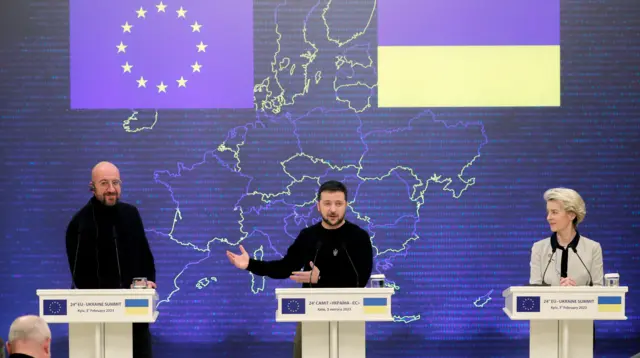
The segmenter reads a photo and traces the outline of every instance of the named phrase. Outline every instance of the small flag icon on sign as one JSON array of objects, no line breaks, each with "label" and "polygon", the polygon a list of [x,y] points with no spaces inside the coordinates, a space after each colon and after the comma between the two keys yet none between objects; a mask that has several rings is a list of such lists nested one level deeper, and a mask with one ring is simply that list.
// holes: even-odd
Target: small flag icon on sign
[{"label": "small flag icon on sign", "polygon": [[67,300],[43,300],[43,315],[48,316],[62,316],[67,315]]},{"label": "small flag icon on sign", "polygon": [[125,299],[125,314],[130,315],[144,315],[149,313],[149,299]]},{"label": "small flag icon on sign", "polygon": [[363,302],[364,312],[368,314],[383,314],[388,312],[387,298],[381,297],[383,298],[364,298]]},{"label": "small flag icon on sign", "polygon": [[622,300],[620,296],[598,296],[598,312],[622,312]]},{"label": "small flag icon on sign", "polygon": [[517,307],[516,312],[540,312],[540,296],[521,296],[517,298]]},{"label": "small flag icon on sign", "polygon": [[304,298],[296,298],[294,299],[282,299],[282,314],[305,314],[306,311],[305,300]]}]

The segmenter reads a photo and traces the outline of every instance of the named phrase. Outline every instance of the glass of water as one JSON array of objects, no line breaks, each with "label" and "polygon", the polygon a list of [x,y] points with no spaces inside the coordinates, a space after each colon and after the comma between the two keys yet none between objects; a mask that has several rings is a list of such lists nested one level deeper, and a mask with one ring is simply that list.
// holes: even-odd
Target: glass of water
[{"label": "glass of water", "polygon": [[133,278],[133,283],[132,288],[137,289],[146,289],[147,287],[147,278],[145,277],[135,277],[137,278]]},{"label": "glass of water", "polygon": [[383,274],[375,274],[370,276],[370,287],[373,288],[384,288],[385,282],[385,275]]},{"label": "glass of water", "polygon": [[618,273],[609,273],[604,275],[605,286],[610,287],[619,287],[619,283],[620,277]]}]

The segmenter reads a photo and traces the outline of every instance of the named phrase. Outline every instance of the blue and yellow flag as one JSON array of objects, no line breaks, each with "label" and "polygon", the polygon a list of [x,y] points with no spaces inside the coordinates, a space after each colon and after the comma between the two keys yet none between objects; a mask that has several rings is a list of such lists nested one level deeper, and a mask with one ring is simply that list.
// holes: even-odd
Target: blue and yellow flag
[{"label": "blue and yellow flag", "polygon": [[145,315],[149,313],[150,308],[148,299],[125,299],[125,315]]},{"label": "blue and yellow flag", "polygon": [[619,296],[598,296],[598,312],[622,312],[622,298]]},{"label": "blue and yellow flag", "polygon": [[388,313],[389,310],[387,298],[381,297],[383,298],[377,298],[364,298],[363,305],[364,313],[369,314],[383,314]]},{"label": "blue and yellow flag", "polygon": [[483,107],[560,106],[561,79],[560,66],[560,0],[378,0],[378,81],[378,107]]}]

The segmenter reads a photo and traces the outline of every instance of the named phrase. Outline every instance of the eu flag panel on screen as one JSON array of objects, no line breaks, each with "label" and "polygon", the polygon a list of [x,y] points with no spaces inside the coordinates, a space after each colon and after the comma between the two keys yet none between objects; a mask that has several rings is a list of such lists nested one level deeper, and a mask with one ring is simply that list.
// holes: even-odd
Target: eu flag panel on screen
[{"label": "eu flag panel on screen", "polygon": [[98,1],[70,0],[70,37],[71,109],[164,108],[253,108],[253,0],[219,1],[186,0],[182,1],[144,1],[134,2],[123,0]]}]

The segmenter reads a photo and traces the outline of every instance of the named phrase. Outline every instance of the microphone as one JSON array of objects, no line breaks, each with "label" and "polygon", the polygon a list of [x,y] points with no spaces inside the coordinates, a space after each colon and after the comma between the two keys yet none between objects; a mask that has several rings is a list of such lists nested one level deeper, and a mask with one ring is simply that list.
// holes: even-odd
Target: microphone
[{"label": "microphone", "polygon": [[545,276],[548,268],[551,262],[556,251],[557,247],[552,245],[553,246],[551,255],[543,273],[542,278],[542,286],[550,286],[550,284],[547,284],[545,281]]},{"label": "microphone", "polygon": [[589,284],[589,286],[593,286],[593,283],[591,274],[589,270],[581,258],[576,249],[575,246],[571,246],[571,247],[573,251],[579,259],[582,264],[585,268],[588,274],[590,279]]},{"label": "microphone", "polygon": [[346,247],[346,243],[344,242],[342,242],[342,247],[344,250],[353,268],[356,275],[356,286],[354,287],[359,287],[359,276],[356,268],[350,256]]},{"label": "microphone", "polygon": [[115,246],[117,264],[119,276],[119,288],[122,288],[122,280],[120,263],[119,258],[119,254],[117,240],[118,235],[117,234],[115,226],[112,226],[112,234]]},{"label": "microphone", "polygon": [[76,289],[77,287],[75,280],[76,280],[76,276],[75,275],[78,258],[79,248],[81,237],[81,231],[82,231],[79,227],[77,235],[77,242],[72,271],[72,285],[71,289]]},{"label": "microphone", "polygon": [[[96,274],[96,278],[98,282],[98,288],[102,288],[101,284],[100,271],[99,246],[97,243],[95,246]],[[89,204],[91,207],[93,223],[96,232],[95,235],[95,239],[96,243],[98,242],[99,234],[99,229],[98,222],[96,218],[95,209],[92,199],[90,199]],[[92,191],[96,190],[94,186]]]},{"label": "microphone", "polygon": [[315,266],[316,261],[319,251],[322,246],[322,241],[318,241],[316,244],[316,252],[313,261],[312,260],[313,267],[311,267],[310,273],[310,277],[309,286],[311,289],[312,285],[312,277],[313,269]]}]

